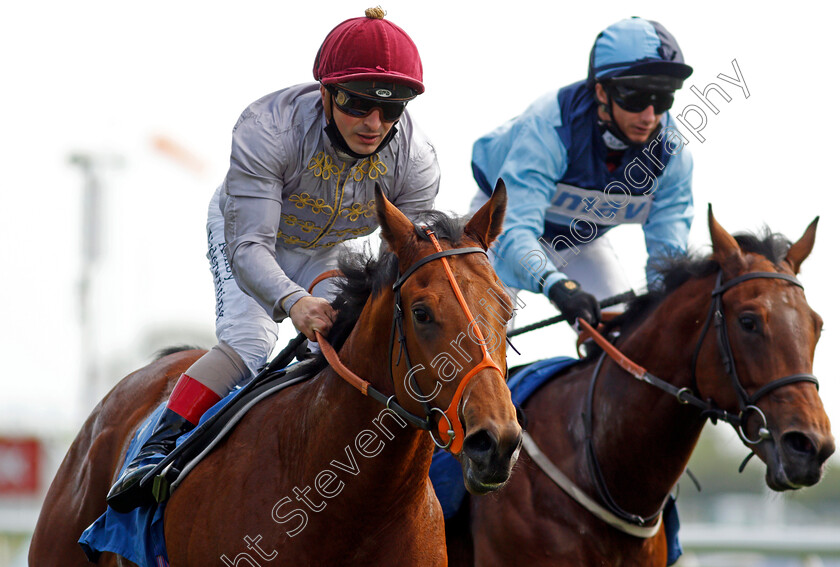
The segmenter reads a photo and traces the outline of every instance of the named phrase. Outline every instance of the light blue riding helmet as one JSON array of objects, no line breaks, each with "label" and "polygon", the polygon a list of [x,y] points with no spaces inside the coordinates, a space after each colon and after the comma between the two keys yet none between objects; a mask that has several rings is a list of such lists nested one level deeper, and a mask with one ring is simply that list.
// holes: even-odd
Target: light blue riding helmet
[{"label": "light blue riding helmet", "polygon": [[693,73],[693,68],[684,63],[683,54],[675,38],[658,22],[633,17],[619,21],[602,31],[597,37],[590,53],[589,70],[587,80],[591,88],[596,83],[608,79],[626,76],[654,75],[671,77],[679,80],[679,84]]}]

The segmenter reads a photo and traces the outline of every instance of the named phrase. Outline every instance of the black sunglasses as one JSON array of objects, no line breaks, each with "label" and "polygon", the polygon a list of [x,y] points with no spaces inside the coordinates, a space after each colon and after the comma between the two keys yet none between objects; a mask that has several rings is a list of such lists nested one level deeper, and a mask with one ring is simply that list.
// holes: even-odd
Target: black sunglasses
[{"label": "black sunglasses", "polygon": [[669,110],[672,106],[674,101],[674,92],[670,91],[663,91],[641,90],[624,86],[616,85],[612,85],[609,90],[612,98],[620,108],[626,111],[634,113],[642,112],[650,106],[653,106],[654,114],[662,114]]},{"label": "black sunglasses", "polygon": [[399,119],[405,109],[408,101],[392,101],[376,100],[357,96],[347,91],[330,85],[327,89],[333,96],[336,106],[344,113],[354,117],[363,117],[368,115],[375,109],[380,109],[383,122],[393,122]]}]

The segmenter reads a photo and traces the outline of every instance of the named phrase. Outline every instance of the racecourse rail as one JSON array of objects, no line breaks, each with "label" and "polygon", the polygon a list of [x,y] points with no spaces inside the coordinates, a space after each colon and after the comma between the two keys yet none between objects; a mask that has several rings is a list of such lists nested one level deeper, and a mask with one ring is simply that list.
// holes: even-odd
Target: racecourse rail
[{"label": "racecourse rail", "polygon": [[[730,526],[719,524],[684,524],[680,530],[680,539],[685,553],[674,567],[701,567],[756,566],[767,565],[756,557],[798,559],[799,563],[785,563],[785,565],[800,565],[806,567],[827,567],[831,565],[840,565],[840,526],[776,526],[768,527],[760,525],[748,526]],[[723,564],[721,555],[731,556]],[[772,565],[781,565],[775,561]],[[711,553],[717,557],[711,558]]]}]

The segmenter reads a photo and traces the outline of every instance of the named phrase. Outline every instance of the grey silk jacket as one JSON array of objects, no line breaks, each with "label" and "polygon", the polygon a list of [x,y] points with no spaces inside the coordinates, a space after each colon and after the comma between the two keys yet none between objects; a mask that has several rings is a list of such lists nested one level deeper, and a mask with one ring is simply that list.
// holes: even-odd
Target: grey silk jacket
[{"label": "grey silk jacket", "polygon": [[316,255],[343,241],[369,234],[377,227],[374,186],[378,182],[388,199],[412,219],[421,211],[431,208],[439,188],[440,170],[433,146],[405,112],[394,126],[398,131],[388,145],[365,159],[355,160],[335,151],[324,130],[326,123],[318,83],[308,83],[277,91],[254,102],[242,113],[233,130],[230,168],[220,189],[220,210],[224,216],[228,258],[238,286],[258,302],[277,321],[282,320],[296,301],[308,293],[286,276],[275,254],[284,248],[310,249]]}]

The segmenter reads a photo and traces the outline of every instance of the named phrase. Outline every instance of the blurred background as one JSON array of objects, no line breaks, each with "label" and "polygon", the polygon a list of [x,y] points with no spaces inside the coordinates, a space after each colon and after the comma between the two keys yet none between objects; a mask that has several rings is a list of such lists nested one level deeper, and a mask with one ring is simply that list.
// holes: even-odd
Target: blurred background
[{"label": "blurred background", "polygon": [[[150,361],[158,349],[175,344],[214,345],[214,297],[207,264],[204,226],[208,199],[227,171],[231,129],[240,112],[253,100],[286,86],[311,80],[313,58],[328,30],[344,19],[361,15],[370,2],[323,0],[317,3],[241,0],[236,3],[150,0],[138,5],[91,0],[63,1],[7,2],[0,10],[0,48],[4,88],[0,92],[0,156],[5,186],[0,226],[3,251],[0,405],[0,565],[24,565],[26,543],[55,470],[88,412],[121,377]],[[677,96],[673,114],[700,102],[688,89],[718,83],[732,99],[712,98],[720,113],[705,112],[704,142],[687,134],[694,162],[696,220],[691,233],[691,246],[702,251],[709,243],[705,209],[712,202],[717,219],[730,231],[755,230],[765,224],[795,240],[815,216],[822,215],[815,249],[800,274],[810,303],[825,319],[825,331],[816,353],[815,372],[821,379],[821,396],[834,423],[840,422],[840,386],[836,376],[840,312],[834,293],[839,236],[833,141],[840,125],[834,102],[837,10],[833,4],[800,2],[781,10],[762,3],[592,2],[394,1],[382,4],[391,19],[413,36],[423,59],[427,92],[409,105],[411,113],[435,143],[443,174],[438,208],[464,214],[476,188],[469,171],[473,140],[519,113],[538,95],[585,77],[590,47],[600,29],[632,14],[660,21],[676,36],[694,73]],[[757,459],[740,476],[736,469],[747,451],[730,430],[708,425],[691,466],[703,485],[701,494],[684,481],[680,496],[683,541],[688,551],[679,566],[840,565],[840,476],[833,456],[821,485],[794,493],[770,494]],[[571,331],[556,326],[521,337],[510,365],[572,352]],[[639,227],[623,227],[609,233],[634,283],[643,288],[644,242]],[[553,311],[544,298],[526,294],[519,324],[540,320]],[[720,73],[733,77],[736,59],[750,94],[717,78]],[[283,323],[281,345],[294,334],[289,323]]]}]

